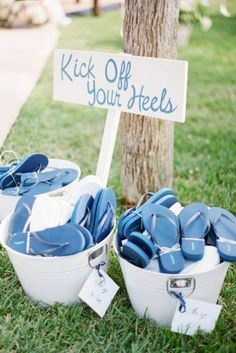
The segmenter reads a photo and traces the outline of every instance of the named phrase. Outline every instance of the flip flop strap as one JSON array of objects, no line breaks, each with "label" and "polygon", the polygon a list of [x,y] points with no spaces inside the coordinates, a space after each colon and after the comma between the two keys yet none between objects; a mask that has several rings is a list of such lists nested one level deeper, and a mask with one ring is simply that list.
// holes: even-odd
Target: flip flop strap
[{"label": "flip flop strap", "polygon": [[100,233],[106,222],[108,218],[110,211],[114,217],[115,213],[115,211],[113,207],[110,202],[108,202],[107,207],[107,209],[103,216],[99,222],[99,223],[96,230],[94,237],[95,237]]},{"label": "flip flop strap", "polygon": [[145,197],[148,196],[152,196],[155,194],[152,192],[147,192],[143,194],[140,198],[136,205],[135,210],[137,210],[143,203]]},{"label": "flip flop strap", "polygon": [[[39,183],[40,182],[46,182],[52,184],[52,182],[56,180],[56,179],[64,174],[68,174],[70,173],[66,170],[64,170],[57,173],[57,174],[52,177],[45,180],[40,180],[39,175],[40,172],[33,172],[30,174],[32,175],[25,178],[24,177],[20,186],[28,186],[24,183],[28,180],[32,180],[32,186]],[[16,175],[22,176],[25,174],[23,173],[19,173]],[[46,174],[45,172],[44,174]]]},{"label": "flip flop strap", "polygon": [[221,243],[226,243],[234,245],[236,245],[236,240],[233,240],[227,239],[223,237],[220,237],[216,240]]},{"label": "flip flop strap", "polygon": [[48,181],[41,180],[36,183],[30,186],[25,190],[22,190],[23,186],[21,186],[17,187],[17,191],[16,191],[18,195],[21,195],[19,196],[26,194],[30,191],[37,185],[42,184],[46,184],[50,186],[52,185],[52,183]]},{"label": "flip flop strap", "polygon": [[86,209],[87,213],[85,214],[84,219],[83,217],[80,223],[81,226],[88,226],[90,224],[91,216],[91,211],[89,207],[86,207]]},{"label": "flip flop strap", "polygon": [[[218,237],[217,241],[219,242],[232,244],[236,244],[236,240],[231,240],[223,237],[219,235],[219,233],[216,228],[216,226],[215,228],[217,222],[222,222],[221,218],[225,218],[233,224],[234,224],[234,223],[231,218],[223,213],[220,213],[218,217],[213,221],[214,231],[217,237]],[[226,226],[227,228],[227,224],[223,224]]]},{"label": "flip flop strap", "polygon": [[165,215],[158,213],[154,213],[156,214],[152,214],[151,218],[152,216],[151,225],[152,233],[154,233],[157,225],[157,219],[159,218],[163,218],[167,220],[176,228],[177,233],[179,233],[179,231],[176,223],[172,218],[167,215]]},{"label": "flip flop strap", "polygon": [[[186,234],[188,234],[185,231],[186,227],[190,226],[192,223],[196,221],[199,217],[203,217],[205,219],[207,226],[206,230],[204,234],[204,235],[207,234],[210,229],[210,222],[208,218],[204,212],[200,210],[198,211],[190,217],[186,223],[185,224],[183,228],[183,233]],[[183,236],[184,238],[187,236]],[[190,239],[189,237],[188,239]]]},{"label": "flip flop strap", "polygon": [[11,166],[10,167],[14,164],[12,163],[18,163],[19,161],[18,157],[15,151],[11,150],[4,150],[0,155],[0,166],[4,165],[3,164],[2,161],[3,157],[5,154],[9,154],[14,156],[14,158],[8,162],[7,161],[7,165]]},{"label": "flip flop strap", "polygon": [[[26,254],[30,254],[30,253],[35,255],[35,254],[39,255],[46,256],[52,255],[55,251],[60,249],[70,244],[70,242],[60,243],[54,243],[48,242],[43,239],[35,232],[27,232],[26,250]],[[43,252],[39,253],[34,250],[30,245],[30,239],[33,237],[41,243],[41,244],[53,247],[54,248],[45,249]]]}]

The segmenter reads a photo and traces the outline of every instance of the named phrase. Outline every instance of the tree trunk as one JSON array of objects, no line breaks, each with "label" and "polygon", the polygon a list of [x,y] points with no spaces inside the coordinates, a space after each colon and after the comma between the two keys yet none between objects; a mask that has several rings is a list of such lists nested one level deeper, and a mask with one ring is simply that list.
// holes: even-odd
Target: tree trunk
[{"label": "tree trunk", "polygon": [[[172,182],[173,166],[173,142],[174,124],[172,122],[124,113],[121,120],[121,163],[122,193],[125,203],[130,205],[136,203],[142,193],[149,191],[154,191],[163,186],[171,186]],[[175,58],[177,53],[177,37],[179,12],[178,5],[178,0],[150,0],[146,1],[140,0],[125,0],[124,37],[124,52],[134,55],[143,56],[167,58]]]}]

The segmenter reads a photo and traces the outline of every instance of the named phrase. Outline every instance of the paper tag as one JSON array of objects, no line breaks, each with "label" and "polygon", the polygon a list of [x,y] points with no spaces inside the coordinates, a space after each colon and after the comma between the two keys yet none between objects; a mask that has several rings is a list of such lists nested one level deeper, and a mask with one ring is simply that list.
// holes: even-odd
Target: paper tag
[{"label": "paper tag", "polygon": [[220,314],[222,307],[221,305],[213,304],[202,301],[191,299],[185,298],[186,307],[186,311],[182,314],[179,310],[179,303],[177,306],[171,326],[172,331],[184,334],[193,336],[198,330],[200,330],[205,333],[209,333],[214,329],[216,322]]},{"label": "paper tag", "polygon": [[[86,281],[83,286],[78,296],[87,304],[102,318],[105,314],[112,300],[119,288],[119,287],[104,271],[100,269],[98,274],[98,269],[94,269],[91,273]],[[100,274],[102,276],[99,276],[99,272]]]}]

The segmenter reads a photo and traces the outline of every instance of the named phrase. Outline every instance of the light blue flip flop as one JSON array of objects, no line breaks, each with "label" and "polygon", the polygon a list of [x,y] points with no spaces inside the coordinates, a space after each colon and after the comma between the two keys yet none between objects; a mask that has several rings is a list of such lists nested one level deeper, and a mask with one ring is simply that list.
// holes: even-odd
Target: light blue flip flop
[{"label": "light blue flip flop", "polygon": [[216,207],[212,207],[209,212],[209,214],[211,225],[211,234],[213,233],[215,237],[216,241],[216,245],[219,254],[222,260],[229,262],[236,262],[236,218],[234,215],[222,208]]},{"label": "light blue flip flop", "polygon": [[24,254],[36,256],[66,256],[75,254],[80,252],[84,250],[86,242],[83,233],[76,227],[67,223],[66,225],[59,226],[52,228],[48,228],[42,231],[21,233],[16,233],[9,238],[7,244],[11,248],[16,251]]},{"label": "light blue flip flop", "polygon": [[184,207],[184,209],[180,212],[179,217],[180,226],[181,230],[181,245],[183,254],[185,258],[191,261],[198,261],[202,259],[204,255],[205,243],[205,237],[210,229],[209,212],[207,206],[201,203],[194,203]]},{"label": "light blue flip flop", "polygon": [[150,235],[152,240],[156,246],[158,250],[158,258],[161,272],[168,273],[178,273],[183,269],[185,264],[183,256],[181,250],[179,242],[179,226],[177,217],[167,208],[160,205],[149,204],[142,210],[143,222],[145,229]]},{"label": "light blue flip flop", "polygon": [[0,182],[0,189],[5,190],[3,189],[14,187],[19,185],[21,178],[22,173],[35,172],[41,171],[46,168],[49,162],[47,156],[44,155],[39,153],[33,153],[24,158],[23,160],[8,170],[5,174],[1,175]]},{"label": "light blue flip flop", "polygon": [[76,204],[74,208],[70,222],[71,223],[75,224],[79,224],[87,228],[89,227],[91,216],[91,211],[94,201],[94,199],[91,194],[83,194],[79,199]]},{"label": "light blue flip flop", "polygon": [[24,196],[26,197],[21,197],[17,203],[14,211],[11,217],[9,225],[9,234],[12,234],[20,232],[28,231],[29,227],[29,225],[25,230],[25,227],[31,214],[33,206],[35,202],[35,197],[31,196]]},{"label": "light blue flip flop", "polygon": [[19,196],[26,195],[37,195],[54,191],[66,186],[74,181],[78,176],[78,170],[71,168],[66,168],[68,169],[63,169],[59,172],[55,173],[54,171],[39,173],[34,173],[34,184],[32,184],[33,180],[33,173],[28,173],[21,176],[22,180],[17,188],[8,188],[3,191],[2,194],[7,195],[15,195]]}]

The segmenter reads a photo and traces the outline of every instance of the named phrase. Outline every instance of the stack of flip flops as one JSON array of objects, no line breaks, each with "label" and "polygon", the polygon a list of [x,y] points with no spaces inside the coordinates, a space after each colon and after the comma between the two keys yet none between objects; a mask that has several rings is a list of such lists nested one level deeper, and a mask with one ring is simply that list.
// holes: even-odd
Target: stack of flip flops
[{"label": "stack of flip flops", "polygon": [[94,198],[89,194],[82,195],[74,208],[68,203],[62,199],[45,196],[36,197],[29,195],[22,196],[17,204],[9,225],[7,245],[16,251],[27,255],[38,256],[66,256],[75,254],[81,252],[90,248],[104,239],[109,235],[114,226],[116,211],[116,200],[114,192],[109,188],[99,190]]},{"label": "stack of flip flops", "polygon": [[[31,195],[37,195],[54,191],[71,183],[79,177],[80,171],[72,168],[49,168],[48,165],[49,161],[46,155],[39,153],[33,153],[28,155],[21,160],[15,159],[0,167],[0,184],[1,194],[14,196]],[[2,159],[2,153],[0,160]]]},{"label": "stack of flip flops", "polygon": [[214,207],[210,208],[201,203],[193,203],[182,208],[174,191],[168,188],[165,188],[153,194],[143,205],[139,203],[137,207],[126,211],[121,217],[118,226],[118,246],[120,254],[130,262],[142,268],[167,273],[189,273],[197,268],[210,269],[221,262],[219,261],[236,262],[236,217],[229,212],[219,207]]}]

